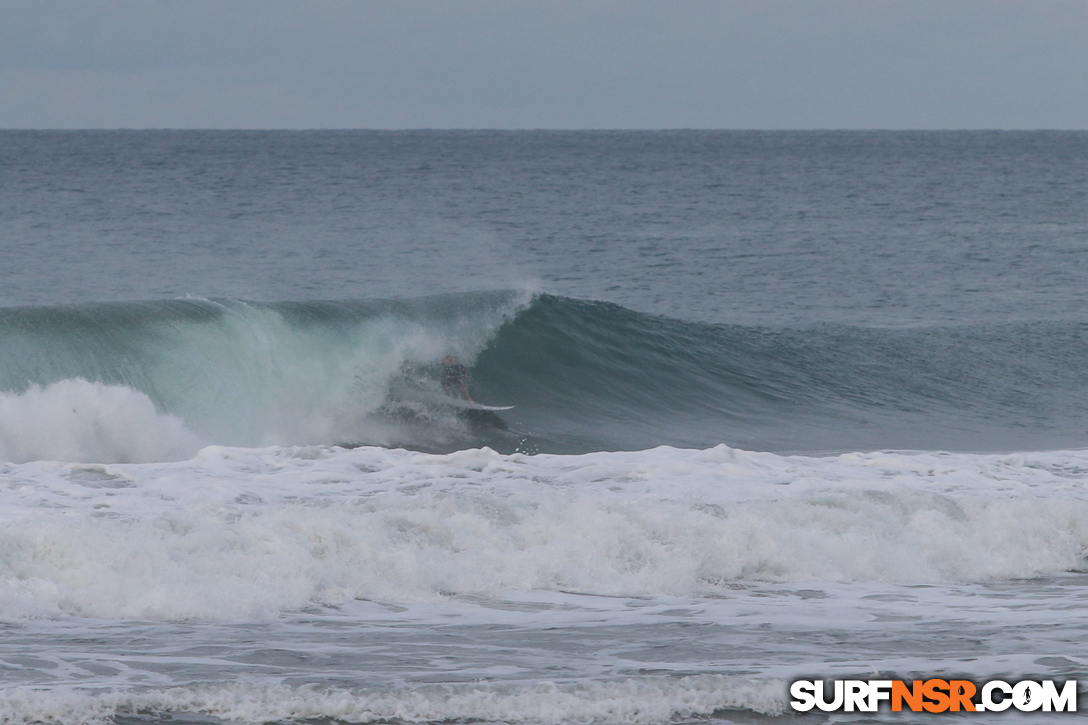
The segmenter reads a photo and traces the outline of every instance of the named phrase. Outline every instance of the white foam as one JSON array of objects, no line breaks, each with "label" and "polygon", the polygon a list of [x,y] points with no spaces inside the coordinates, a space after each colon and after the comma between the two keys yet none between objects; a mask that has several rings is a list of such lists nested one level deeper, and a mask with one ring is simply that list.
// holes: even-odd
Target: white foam
[{"label": "white foam", "polygon": [[734,581],[863,581],[901,583],[975,582],[1059,572],[1082,566],[1088,542],[1088,452],[1072,451],[1015,456],[879,453],[812,458],[741,452],[723,446],[702,452],[672,449],[576,456],[503,456],[486,449],[437,456],[383,448],[204,449],[193,461],[97,466],[44,462],[0,467],[0,618],[70,615],[146,619],[261,619],[308,606],[362,599],[437,601],[452,593],[489,597],[535,590],[650,596],[712,593]]},{"label": "white foam", "polygon": [[33,386],[20,394],[0,393],[0,461],[63,460],[93,462],[139,462],[178,460],[193,456],[201,445],[179,417],[158,412],[148,396],[131,388],[94,383],[79,379],[69,379],[45,387]]},{"label": "white foam", "polygon": [[279,722],[329,718],[338,722],[363,723],[379,721],[426,722],[471,721],[554,723],[663,723],[677,717],[705,716],[721,710],[745,710],[774,715],[782,713],[787,703],[785,682],[773,680],[758,681],[714,675],[673,678],[649,677],[609,682],[566,683],[542,682],[517,686],[499,686],[483,683],[431,686],[372,693],[305,686],[240,684],[186,687],[140,693],[127,691],[94,694],[74,689],[13,688],[0,694],[0,721],[8,725],[48,722],[60,725],[95,725],[108,722],[115,716],[143,712],[166,713],[174,712],[197,713],[233,722]]}]

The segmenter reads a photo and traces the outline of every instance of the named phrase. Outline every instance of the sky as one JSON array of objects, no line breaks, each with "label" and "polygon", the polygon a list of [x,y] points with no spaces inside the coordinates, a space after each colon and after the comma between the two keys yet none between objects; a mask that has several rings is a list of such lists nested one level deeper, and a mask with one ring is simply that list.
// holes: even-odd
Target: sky
[{"label": "sky", "polygon": [[307,128],[792,129],[1088,129],[1088,0],[58,0],[0,0],[0,128]]}]

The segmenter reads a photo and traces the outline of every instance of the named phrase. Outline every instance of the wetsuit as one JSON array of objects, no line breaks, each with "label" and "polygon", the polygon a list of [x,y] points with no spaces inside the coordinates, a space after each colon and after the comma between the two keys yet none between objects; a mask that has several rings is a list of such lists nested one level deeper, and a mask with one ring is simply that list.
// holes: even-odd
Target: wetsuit
[{"label": "wetsuit", "polygon": [[468,377],[468,371],[464,366],[458,363],[452,364],[443,364],[441,382],[442,390],[448,394],[463,394],[465,387],[465,382]]}]

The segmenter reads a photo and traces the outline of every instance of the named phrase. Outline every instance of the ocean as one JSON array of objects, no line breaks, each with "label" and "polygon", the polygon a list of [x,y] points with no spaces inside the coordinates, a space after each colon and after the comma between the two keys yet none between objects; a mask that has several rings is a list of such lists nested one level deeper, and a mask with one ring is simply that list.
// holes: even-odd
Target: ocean
[{"label": "ocean", "polygon": [[[744,724],[985,721],[973,714],[793,712],[788,686],[796,679],[1088,680],[1088,132],[937,132],[165,131],[0,131],[0,724],[103,725],[278,723]],[[444,356],[464,364],[472,400],[505,410],[478,410],[442,386]],[[1044,723],[1070,715],[1008,712],[991,720]]]}]

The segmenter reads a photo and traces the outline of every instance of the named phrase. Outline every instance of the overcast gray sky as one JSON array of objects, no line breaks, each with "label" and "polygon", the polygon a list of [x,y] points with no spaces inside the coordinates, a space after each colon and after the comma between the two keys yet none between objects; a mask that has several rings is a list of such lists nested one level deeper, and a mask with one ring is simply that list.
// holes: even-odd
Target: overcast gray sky
[{"label": "overcast gray sky", "polygon": [[0,128],[847,128],[1088,128],[1088,0],[0,0]]}]

